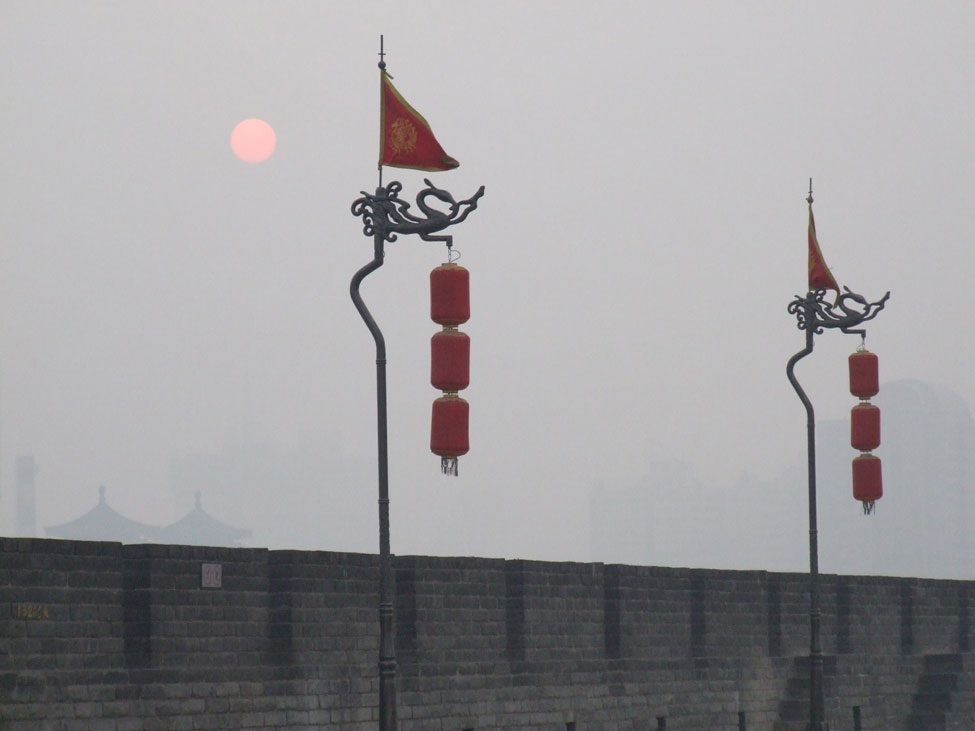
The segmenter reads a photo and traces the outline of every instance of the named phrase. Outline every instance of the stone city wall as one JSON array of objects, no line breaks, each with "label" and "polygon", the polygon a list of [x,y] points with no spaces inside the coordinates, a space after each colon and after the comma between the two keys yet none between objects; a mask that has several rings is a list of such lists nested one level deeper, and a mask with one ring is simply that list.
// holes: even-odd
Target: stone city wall
[{"label": "stone city wall", "polygon": [[[378,699],[378,558],[374,555],[0,538],[0,730],[306,729],[375,729]],[[395,556],[398,721],[403,731],[643,729],[778,730],[803,728],[808,714],[808,594],[805,574],[464,558]],[[972,582],[832,575],[820,577],[828,718],[834,731],[849,729],[975,728],[975,658],[970,651]]]}]

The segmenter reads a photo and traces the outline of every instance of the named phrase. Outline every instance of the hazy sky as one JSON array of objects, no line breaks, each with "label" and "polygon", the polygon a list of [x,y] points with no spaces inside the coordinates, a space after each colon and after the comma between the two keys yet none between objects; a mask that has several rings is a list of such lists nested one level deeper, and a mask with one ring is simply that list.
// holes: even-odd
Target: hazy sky
[{"label": "hazy sky", "polygon": [[[93,504],[101,483],[115,508],[143,523],[174,521],[193,506],[172,476],[174,462],[254,442],[293,455],[324,454],[336,479],[319,490],[267,486],[204,496],[204,507],[279,546],[376,551],[375,376],[373,341],[348,298],[349,278],[373,253],[349,207],[360,191],[376,186],[379,34],[398,90],[425,116],[459,169],[430,176],[461,199],[486,186],[481,206],[453,234],[472,281],[471,453],[460,461],[460,478],[444,478],[429,447],[429,336],[428,271],[445,260],[443,247],[407,237],[387,246],[386,265],[365,280],[362,293],[387,336],[393,552],[589,560],[589,492],[597,485],[633,488],[662,459],[686,462],[700,481],[731,491],[742,473],[769,480],[804,458],[805,413],[785,377],[785,362],[804,343],[786,304],[806,287],[806,189],[812,176],[820,244],[837,280],[874,300],[890,289],[889,307],[869,326],[868,346],[880,355],[881,379],[923,378],[975,403],[973,258],[975,5],[967,2],[532,2],[52,2],[9,0],[0,5],[0,211],[0,451],[4,532],[12,525],[13,463],[19,453],[37,457],[38,528],[74,518]],[[797,371],[823,419],[841,419],[855,402],[846,389],[846,359],[857,339],[827,332]],[[277,130],[278,149],[268,162],[250,166],[232,156],[228,136],[238,120],[264,117]],[[715,526],[692,520],[696,496],[688,494],[686,509],[654,520],[689,520],[688,541],[703,541]],[[387,169],[414,195],[426,173]],[[755,521],[775,519],[756,501]]]}]

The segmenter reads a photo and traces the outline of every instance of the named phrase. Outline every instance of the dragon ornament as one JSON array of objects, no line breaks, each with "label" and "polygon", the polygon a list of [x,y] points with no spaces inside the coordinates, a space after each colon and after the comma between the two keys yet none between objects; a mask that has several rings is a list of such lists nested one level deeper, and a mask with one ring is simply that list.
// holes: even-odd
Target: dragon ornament
[{"label": "dragon ornament", "polygon": [[852,328],[872,319],[883,309],[890,295],[889,291],[877,302],[870,303],[862,296],[843,286],[844,292],[837,294],[835,301],[831,303],[826,301],[826,289],[811,290],[805,297],[798,295],[788,304],[788,312],[797,317],[797,327],[801,330],[812,329],[813,333],[820,334],[827,328],[839,328],[843,333],[864,335],[866,331]]},{"label": "dragon ornament", "polygon": [[[416,206],[423,215],[417,215],[411,210],[411,204],[398,197],[403,185],[395,180],[384,187],[377,188],[374,196],[361,190],[362,196],[354,201],[351,208],[353,215],[363,218],[363,233],[367,236],[379,236],[386,241],[395,241],[400,234],[418,234],[421,240],[446,243],[449,248],[452,244],[452,236],[444,234],[435,235],[452,225],[463,221],[477,206],[479,199],[484,195],[484,185],[469,199],[457,201],[452,194],[433,185],[429,179],[423,179],[427,186],[416,195]],[[432,205],[428,201],[432,198],[448,206],[446,211]]]}]

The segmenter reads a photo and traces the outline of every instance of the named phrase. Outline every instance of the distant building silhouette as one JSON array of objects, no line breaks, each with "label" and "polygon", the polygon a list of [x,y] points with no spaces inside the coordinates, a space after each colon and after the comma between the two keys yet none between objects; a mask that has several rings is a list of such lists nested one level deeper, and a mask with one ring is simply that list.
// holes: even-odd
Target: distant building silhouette
[{"label": "distant building silhouette", "polygon": [[876,505],[876,515],[865,517],[845,508],[851,493],[851,461],[856,452],[849,446],[850,430],[849,419],[822,423],[817,470],[826,489],[820,500],[821,557],[827,571],[955,578],[975,578],[975,568],[968,559],[975,543],[972,539],[972,493],[975,486],[975,425],[969,407],[960,396],[948,389],[914,379],[905,379],[882,384],[879,394],[872,400],[882,409],[882,442],[875,452],[883,461],[884,496]]},{"label": "distant building silhouette", "polygon": [[106,501],[106,491],[104,486],[99,486],[99,502],[86,513],[78,518],[63,524],[46,527],[47,536],[57,538],[80,540],[118,541],[124,543],[134,543],[155,542],[156,527],[134,521],[122,515],[109,506]]},{"label": "distant building silhouette", "polygon": [[202,509],[200,492],[196,494],[195,508],[181,519],[168,526],[155,526],[134,521],[120,514],[108,505],[105,496],[105,487],[100,486],[98,504],[79,518],[62,524],[46,527],[46,535],[55,538],[83,540],[117,541],[123,543],[161,543],[191,545],[242,546],[251,536],[251,531],[233,527],[214,518]]},{"label": "distant building silhouette", "polygon": [[[883,383],[874,401],[881,409],[881,445],[875,452],[883,461],[884,497],[877,502],[874,514],[866,517],[852,496],[852,459],[859,453],[850,446],[850,418],[816,421],[816,469],[820,570],[827,573],[975,579],[975,565],[969,560],[975,545],[972,521],[975,497],[975,421],[966,402],[950,390],[912,379]],[[743,475],[722,485],[705,484],[695,477],[691,465],[672,462],[651,464],[649,475],[637,485],[591,491],[590,505],[592,559],[640,564],[803,571],[808,567],[807,473],[804,458],[770,481]]]},{"label": "distant building silhouette", "polygon": [[264,441],[229,442],[213,452],[202,451],[173,458],[170,462],[168,477],[171,499],[188,502],[196,492],[203,491],[209,509],[232,524],[253,528],[255,545],[294,549],[320,549],[324,547],[363,552],[374,551],[374,500],[349,499],[349,486],[363,479],[370,480],[375,470],[375,459],[342,451],[334,434],[325,432],[305,435],[287,447]]},{"label": "distant building silhouette", "polygon": [[158,540],[163,543],[192,545],[241,546],[251,538],[251,531],[237,528],[216,519],[203,510],[201,506],[201,492],[196,492],[194,509],[182,518],[174,523],[158,530]]}]

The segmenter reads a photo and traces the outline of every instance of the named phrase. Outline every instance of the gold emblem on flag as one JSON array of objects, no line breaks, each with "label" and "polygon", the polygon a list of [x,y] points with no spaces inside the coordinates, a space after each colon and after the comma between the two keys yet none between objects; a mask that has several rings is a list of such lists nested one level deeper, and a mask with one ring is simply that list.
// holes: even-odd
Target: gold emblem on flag
[{"label": "gold emblem on flag", "polygon": [[415,148],[418,135],[416,128],[410,120],[401,116],[393,122],[390,128],[389,145],[395,155],[411,153]]}]

